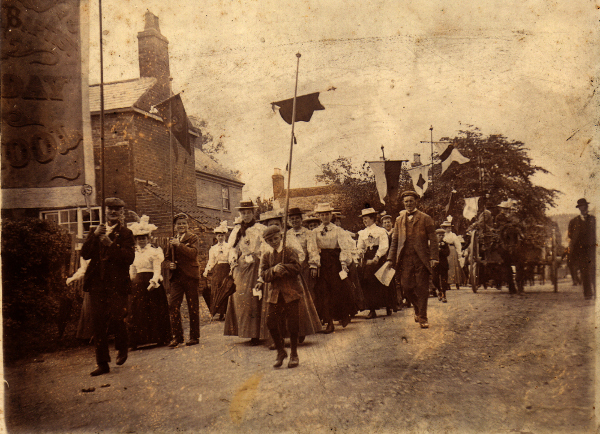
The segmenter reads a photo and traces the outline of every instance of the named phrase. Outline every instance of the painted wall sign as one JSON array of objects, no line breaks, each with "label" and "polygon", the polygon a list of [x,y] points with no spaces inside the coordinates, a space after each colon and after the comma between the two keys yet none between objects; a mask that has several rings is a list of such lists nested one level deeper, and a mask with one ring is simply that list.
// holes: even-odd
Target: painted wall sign
[{"label": "painted wall sign", "polygon": [[86,202],[79,190],[84,183],[93,185],[93,163],[91,149],[91,134],[87,138],[89,126],[89,104],[87,100],[87,37],[87,27],[83,30],[80,0],[4,0],[2,4],[1,85],[2,161],[1,174],[3,198],[3,208],[24,208],[73,205]]}]

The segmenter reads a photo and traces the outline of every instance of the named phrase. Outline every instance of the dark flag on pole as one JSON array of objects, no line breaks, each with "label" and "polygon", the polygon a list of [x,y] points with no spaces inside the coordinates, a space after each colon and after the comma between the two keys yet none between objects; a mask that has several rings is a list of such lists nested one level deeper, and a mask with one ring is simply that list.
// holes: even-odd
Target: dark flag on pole
[{"label": "dark flag on pole", "polygon": [[372,161],[368,162],[375,176],[376,185],[382,204],[386,204],[385,199],[386,198],[393,203],[398,196],[399,181],[403,160],[386,160],[384,161]]},{"label": "dark flag on pole", "polygon": [[[315,110],[323,110],[326,108],[319,102],[319,92],[296,97],[296,113],[295,122],[300,121],[309,122]],[[277,102],[273,102],[272,105],[279,107],[279,112],[284,121],[291,125],[292,123],[293,102],[293,98]]]},{"label": "dark flag on pole", "polygon": [[450,195],[448,203],[445,207],[445,215],[446,217],[452,214],[456,201],[456,197],[457,191],[453,189],[450,194]]},{"label": "dark flag on pole", "polygon": [[[166,124],[168,128],[170,128],[174,136],[188,153],[191,154],[191,143],[190,143],[188,130],[189,126],[187,116],[180,94],[178,94],[154,106],[156,108]],[[169,114],[171,115],[171,119],[169,119]]]}]

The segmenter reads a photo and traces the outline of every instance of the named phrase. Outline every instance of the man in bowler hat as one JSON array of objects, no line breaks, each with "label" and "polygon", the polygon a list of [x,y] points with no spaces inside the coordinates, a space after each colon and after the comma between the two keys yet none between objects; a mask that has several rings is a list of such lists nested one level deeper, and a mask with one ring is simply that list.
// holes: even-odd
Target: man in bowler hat
[{"label": "man in bowler hat", "polygon": [[580,215],[576,217],[569,222],[568,228],[569,248],[570,254],[576,268],[580,270],[582,284],[585,298],[590,300],[595,294],[595,285],[594,281],[595,275],[595,258],[596,236],[596,221],[594,216],[590,215],[588,210],[589,204],[585,198],[582,198],[577,201],[576,207],[580,210]]},{"label": "man in bowler hat", "polygon": [[429,279],[433,269],[439,261],[438,243],[436,235],[434,223],[431,217],[417,209],[417,202],[419,195],[413,191],[406,191],[401,195],[405,208],[400,212],[393,229],[391,246],[388,253],[387,260],[398,271],[395,276],[403,289],[408,300],[414,307],[415,315],[415,322],[419,323],[422,329],[428,328],[427,305],[429,294]]},{"label": "man in bowler hat", "polygon": [[92,377],[110,372],[109,364],[111,360],[108,345],[108,329],[112,322],[114,326],[115,338],[115,347],[118,352],[117,365],[125,364],[128,354],[128,340],[127,329],[124,321],[127,314],[127,299],[130,288],[129,268],[135,258],[134,239],[132,232],[121,223],[124,213],[125,202],[118,198],[106,198],[105,203],[106,223],[100,225],[94,230],[90,232],[81,249],[81,256],[90,261],[84,277],[84,291],[89,292],[91,303],[97,368],[91,372]]}]

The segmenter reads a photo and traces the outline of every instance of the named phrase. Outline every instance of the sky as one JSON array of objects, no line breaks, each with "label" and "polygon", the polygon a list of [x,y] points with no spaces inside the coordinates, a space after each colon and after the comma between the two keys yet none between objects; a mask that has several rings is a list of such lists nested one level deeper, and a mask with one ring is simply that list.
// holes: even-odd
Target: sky
[{"label": "sky", "polygon": [[[454,136],[471,125],[479,128],[483,134],[500,134],[525,143],[535,164],[551,172],[534,178],[534,184],[563,191],[550,214],[574,213],[578,197],[599,198],[598,174],[600,153],[596,133],[598,61],[598,9],[593,1],[575,0],[564,2],[545,0],[466,1],[382,0],[370,1],[210,0],[203,1],[103,0],[105,82],[138,77],[137,33],[143,29],[146,9],[159,16],[161,33],[168,38],[173,91],[181,93],[188,114],[206,121],[208,133],[222,140],[227,153],[218,157],[222,165],[241,172],[245,198],[272,197],[272,169],[287,167],[291,129],[271,107],[271,102],[293,97],[296,71],[296,53],[300,53],[298,95],[319,91],[325,110],[316,112],[309,123],[300,122],[294,127],[298,142],[294,149],[292,188],[313,186],[321,165],[344,155],[357,164],[380,158],[382,145],[387,159],[412,159],[414,153],[421,153],[423,163],[429,160],[430,145],[419,143],[430,139],[430,125],[435,139]],[[98,83],[98,2],[90,1],[90,83]]]}]

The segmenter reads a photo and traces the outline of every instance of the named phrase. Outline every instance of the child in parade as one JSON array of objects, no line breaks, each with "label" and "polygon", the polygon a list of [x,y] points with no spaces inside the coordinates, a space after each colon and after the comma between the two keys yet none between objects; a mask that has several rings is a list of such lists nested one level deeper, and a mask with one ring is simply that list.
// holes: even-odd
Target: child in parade
[{"label": "child in parade", "polygon": [[265,230],[263,237],[272,249],[264,253],[262,257],[260,274],[264,281],[270,284],[270,289],[267,298],[269,304],[267,322],[268,327],[277,349],[276,363],[272,366],[277,368],[282,366],[284,359],[288,357],[284,347],[283,329],[287,326],[290,336],[291,352],[288,368],[293,368],[299,366],[299,360],[297,351],[299,323],[299,303],[301,299],[302,287],[299,277],[301,267],[295,249],[283,246],[281,232],[278,226],[272,225]]},{"label": "child in parade", "polygon": [[446,233],[445,229],[437,229],[436,234],[438,239],[439,253],[439,262],[433,269],[433,274],[432,278],[434,286],[438,292],[438,299],[442,302],[447,303],[446,293],[450,288],[448,280],[448,275],[449,265],[448,258],[450,254],[450,247],[448,243],[444,238]]}]

